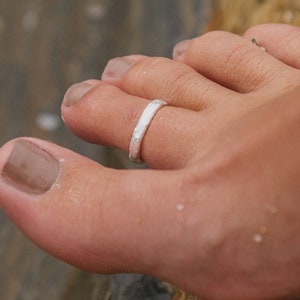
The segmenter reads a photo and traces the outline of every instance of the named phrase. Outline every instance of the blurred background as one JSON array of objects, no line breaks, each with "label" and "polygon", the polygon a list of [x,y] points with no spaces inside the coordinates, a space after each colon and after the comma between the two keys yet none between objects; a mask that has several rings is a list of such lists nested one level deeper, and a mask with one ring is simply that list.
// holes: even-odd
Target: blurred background
[{"label": "blurred background", "polygon": [[[281,22],[299,25],[300,0],[183,0],[0,0],[0,145],[17,136],[32,136],[48,140],[71,149],[110,167],[119,168],[134,167],[128,162],[127,155],[117,150],[86,143],[73,136],[64,125],[60,117],[60,105],[66,89],[73,83],[92,78],[99,78],[108,60],[113,57],[136,53],[154,56],[171,56],[173,46],[180,40],[194,37],[208,30],[219,29],[240,33],[253,24],[268,22]],[[11,300],[102,299],[100,300],[195,299],[154,278],[136,274],[98,275],[84,272],[65,264],[46,254],[25,238],[0,209],[0,299]]]}]

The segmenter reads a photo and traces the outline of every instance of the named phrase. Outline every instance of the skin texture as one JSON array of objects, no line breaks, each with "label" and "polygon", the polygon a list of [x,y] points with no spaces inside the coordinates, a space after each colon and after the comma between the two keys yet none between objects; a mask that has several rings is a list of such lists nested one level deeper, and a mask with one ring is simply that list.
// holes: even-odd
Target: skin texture
[{"label": "skin texture", "polygon": [[[90,142],[114,146],[127,151],[132,132],[144,108],[151,99],[162,98],[169,104],[158,111],[147,132],[142,145],[142,157],[151,169],[118,171],[106,168],[71,151],[41,140],[22,138],[51,157],[59,162],[59,175],[49,190],[41,194],[29,193],[12,184],[3,170],[0,182],[0,205],[21,230],[38,245],[53,255],[78,267],[94,272],[138,272],[154,275],[204,299],[300,299],[300,238],[298,230],[300,225],[300,184],[300,141],[299,137],[300,119],[300,62],[299,57],[300,29],[287,25],[267,24],[250,28],[242,37],[224,32],[212,32],[175,46],[173,59],[135,55],[110,60],[100,80],[91,80],[74,85],[67,91],[62,106],[62,114],[66,124],[75,134]],[[12,140],[0,149],[0,167],[5,171],[12,151],[18,140]],[[251,42],[254,36],[259,46]],[[261,45],[268,51],[261,51]]]}]

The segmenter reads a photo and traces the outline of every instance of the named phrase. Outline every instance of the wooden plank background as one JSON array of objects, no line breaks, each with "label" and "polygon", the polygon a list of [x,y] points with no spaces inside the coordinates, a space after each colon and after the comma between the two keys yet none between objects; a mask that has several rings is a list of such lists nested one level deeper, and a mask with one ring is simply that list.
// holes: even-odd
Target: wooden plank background
[{"label": "wooden plank background", "polygon": [[[126,156],[118,151],[82,142],[68,131],[60,120],[60,104],[66,89],[73,83],[90,78],[99,78],[108,59],[133,53],[140,53],[150,55],[171,56],[172,47],[178,41],[198,35],[208,20],[211,1],[207,0],[39,0],[0,0],[0,144],[18,136],[32,136],[49,140],[69,148],[111,167],[132,167],[128,162]],[[1,210],[0,213],[0,299],[11,300],[16,299],[20,300],[99,299],[108,300],[131,299],[172,299],[172,291],[165,285],[152,278],[136,274],[105,276],[83,272],[59,261],[40,250],[23,236]]]}]

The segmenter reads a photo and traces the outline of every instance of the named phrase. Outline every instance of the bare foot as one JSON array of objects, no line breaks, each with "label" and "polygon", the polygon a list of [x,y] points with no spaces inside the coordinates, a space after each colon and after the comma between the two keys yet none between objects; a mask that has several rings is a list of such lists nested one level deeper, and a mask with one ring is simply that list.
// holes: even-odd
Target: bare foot
[{"label": "bare foot", "polygon": [[[177,45],[174,50],[174,60],[136,55],[113,59],[108,64],[100,80],[90,80],[73,86],[68,90],[62,105],[62,112],[65,122],[75,134],[90,142],[114,146],[127,151],[133,130],[143,110],[150,100],[159,98],[169,103],[157,112],[144,138],[141,156],[153,170],[133,170],[119,171],[105,168],[96,163],[68,150],[44,141],[28,138],[17,139],[6,144],[0,149],[0,163],[2,178],[0,182],[0,204],[10,217],[25,234],[46,251],[78,267],[95,272],[136,272],[154,275],[192,293],[208,299],[293,299],[300,296],[300,248],[299,225],[300,204],[299,200],[300,144],[299,134],[300,118],[300,62],[298,52],[300,45],[300,29],[285,25],[272,24],[253,27],[242,37],[223,32],[212,32]],[[257,45],[250,41],[255,37]]]}]

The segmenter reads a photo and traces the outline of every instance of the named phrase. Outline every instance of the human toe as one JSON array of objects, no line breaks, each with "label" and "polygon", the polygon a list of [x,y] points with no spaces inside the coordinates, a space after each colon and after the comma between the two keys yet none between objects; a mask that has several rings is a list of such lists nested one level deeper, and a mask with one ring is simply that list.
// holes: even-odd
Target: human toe
[{"label": "human toe", "polygon": [[203,35],[190,41],[188,46],[184,45],[183,50],[177,52],[176,48],[181,48],[180,43],[174,50],[175,56],[174,58],[191,66],[198,72],[207,78],[223,86],[241,93],[250,93],[254,91],[260,90],[265,87],[275,86],[279,89],[286,85],[290,85],[299,81],[299,74],[294,72],[294,70],[265,51],[262,51],[262,47],[257,47],[251,40],[226,32],[214,31]]},{"label": "human toe", "polygon": [[129,94],[149,99],[159,98],[165,100],[170,105],[196,111],[202,110],[215,104],[220,102],[220,93],[223,100],[232,98],[236,95],[229,90],[204,77],[198,72],[186,64],[179,63],[173,60],[161,57],[151,57],[134,55],[120,58],[116,58],[109,61],[102,75],[102,80],[109,83],[113,84]]},{"label": "human toe", "polygon": [[[96,81],[92,87],[85,82],[74,85],[67,91],[62,104],[62,115],[64,120],[67,125],[75,134],[89,142],[116,147],[128,153],[133,133],[145,109],[151,102],[147,99],[141,97],[130,95],[114,85],[101,81]],[[194,141],[195,135],[204,143],[205,139],[204,131],[195,130],[199,124],[196,112],[174,107],[168,105],[161,108],[153,115],[153,119],[149,121],[146,133],[140,141],[140,154],[143,161],[153,168],[179,168],[185,165],[189,160],[193,154],[196,146]],[[80,97],[74,100],[74,96]],[[204,119],[200,122],[205,123]],[[86,93],[82,92],[86,89]]]},{"label": "human toe", "polygon": [[300,42],[300,28],[298,27],[286,24],[263,24],[252,27],[245,32],[244,37],[250,40],[255,38],[259,44],[267,50],[267,52],[286,64],[298,69],[300,69],[300,60],[299,56]]},{"label": "human toe", "polygon": [[[9,142],[0,148],[0,205],[16,225],[35,243],[49,253],[67,262],[80,268],[95,272],[155,272],[155,265],[163,263],[160,258],[166,240],[176,242],[174,232],[171,231],[171,225],[177,227],[175,219],[180,216],[180,212],[175,214],[180,194],[178,188],[183,179],[180,172],[165,172],[144,170],[134,171],[118,171],[105,168],[98,164],[69,150],[47,142],[30,138],[22,138]],[[166,229],[166,225],[169,229],[163,232],[161,228]]]}]

